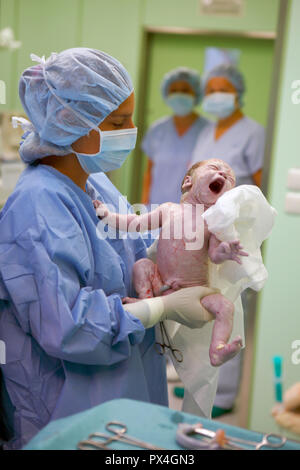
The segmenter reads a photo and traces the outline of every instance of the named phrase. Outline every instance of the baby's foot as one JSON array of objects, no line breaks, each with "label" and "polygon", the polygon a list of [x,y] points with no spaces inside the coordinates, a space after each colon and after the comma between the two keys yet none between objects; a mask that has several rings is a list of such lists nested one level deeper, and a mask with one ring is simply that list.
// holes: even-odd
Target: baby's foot
[{"label": "baby's foot", "polygon": [[211,345],[209,353],[211,365],[216,367],[221,365],[230,359],[232,359],[240,350],[242,346],[242,337],[238,336],[229,344],[224,343],[220,342],[216,347]]}]

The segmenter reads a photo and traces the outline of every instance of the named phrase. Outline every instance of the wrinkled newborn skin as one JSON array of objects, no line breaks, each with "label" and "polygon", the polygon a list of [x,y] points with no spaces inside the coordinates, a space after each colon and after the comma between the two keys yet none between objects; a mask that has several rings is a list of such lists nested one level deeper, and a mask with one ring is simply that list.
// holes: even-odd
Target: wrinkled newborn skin
[{"label": "wrinkled newborn skin", "polygon": [[[138,216],[134,214],[125,215],[112,213],[107,210],[106,206],[98,201],[94,202],[99,218],[105,217],[104,222],[123,230],[144,230],[162,227],[158,243],[156,264],[148,259],[142,259],[136,262],[133,269],[133,284],[140,300],[159,295],[166,295],[181,288],[195,286],[208,286],[208,258],[214,263],[219,264],[228,259],[241,263],[240,256],[247,256],[237,240],[230,242],[221,242],[212,234],[208,230],[206,224],[200,224],[196,216],[196,206],[202,203],[204,211],[215,203],[220,196],[235,186],[235,177],[231,168],[223,160],[212,159],[206,161],[185,176],[182,186],[183,193],[180,204],[170,203],[163,204],[152,212]],[[234,305],[221,294],[213,294],[202,298],[201,303],[215,318],[209,354],[212,366],[219,366],[237,354],[242,346],[242,341],[240,337],[235,338],[232,343],[227,344],[231,335],[233,324]],[[185,230],[188,220],[190,227],[195,233],[197,224],[197,231],[203,235],[203,246],[196,249],[186,249],[187,243],[191,243],[191,239]],[[181,225],[183,234],[179,240],[174,237],[174,219],[177,227]],[[170,229],[170,237],[165,240],[163,234],[165,229]],[[125,302],[137,301],[135,299],[125,298]],[[184,216],[187,210],[191,211],[188,218]]]}]

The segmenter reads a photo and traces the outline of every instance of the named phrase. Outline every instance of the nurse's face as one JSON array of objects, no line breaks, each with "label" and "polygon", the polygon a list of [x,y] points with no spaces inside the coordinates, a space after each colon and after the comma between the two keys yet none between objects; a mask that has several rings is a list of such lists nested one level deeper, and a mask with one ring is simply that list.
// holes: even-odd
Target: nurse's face
[{"label": "nurse's face", "polygon": [[184,80],[179,80],[172,82],[169,88],[168,94],[179,93],[183,93],[188,94],[192,96],[195,96],[195,92],[190,84]]},{"label": "nurse's face", "polygon": [[[135,99],[134,98],[134,93],[132,93],[117,109],[110,114],[100,123],[99,127],[102,131],[106,131],[123,129],[134,128],[135,126],[132,119],[134,110]],[[79,153],[93,154],[98,152],[100,144],[100,137],[99,132],[93,129],[89,133],[89,134],[80,138],[72,144],[72,148]]]},{"label": "nurse's face", "polygon": [[235,94],[235,102],[236,108],[240,108],[239,107],[237,90],[236,89],[231,82],[224,77],[213,77],[207,82],[205,90],[205,96],[212,95],[210,94],[218,92],[227,93],[231,93]]},{"label": "nurse's face", "polygon": [[134,128],[135,126],[132,119],[134,108],[135,101],[134,100],[134,92],[119,106],[119,108],[106,117],[104,121],[98,126],[103,131],[122,129]]}]

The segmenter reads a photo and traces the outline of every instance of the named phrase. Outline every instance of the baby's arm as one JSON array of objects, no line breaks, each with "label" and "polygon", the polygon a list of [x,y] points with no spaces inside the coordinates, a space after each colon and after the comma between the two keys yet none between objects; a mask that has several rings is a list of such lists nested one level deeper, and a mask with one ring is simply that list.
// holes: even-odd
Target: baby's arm
[{"label": "baby's arm", "polygon": [[248,253],[244,252],[239,240],[237,240],[226,242],[222,242],[218,240],[214,234],[211,234],[209,240],[208,256],[212,262],[216,264],[220,264],[227,260],[234,260],[239,264],[243,264],[239,257],[242,256],[248,256]]},{"label": "baby's arm", "polygon": [[168,214],[172,205],[171,203],[165,203],[159,206],[155,210],[140,215],[134,214],[120,214],[109,211],[106,205],[97,200],[93,202],[96,209],[96,214],[106,223],[110,226],[126,232],[139,232],[161,228],[163,220]]}]

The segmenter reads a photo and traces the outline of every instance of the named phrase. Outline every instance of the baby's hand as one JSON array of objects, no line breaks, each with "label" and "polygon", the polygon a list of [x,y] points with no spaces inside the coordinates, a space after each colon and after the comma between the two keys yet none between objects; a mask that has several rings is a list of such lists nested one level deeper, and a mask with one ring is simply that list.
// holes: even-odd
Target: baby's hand
[{"label": "baby's hand", "polygon": [[106,205],[102,202],[98,200],[94,200],[93,203],[94,207],[96,210],[96,215],[101,219],[108,216],[109,215],[109,211]]},{"label": "baby's hand", "polygon": [[226,242],[221,242],[216,249],[216,254],[219,260],[222,261],[229,260],[233,260],[237,262],[238,264],[242,264],[242,262],[239,257],[242,256],[248,256],[247,252],[243,251],[242,252],[243,248],[240,244],[240,240],[234,240],[236,241]]}]

